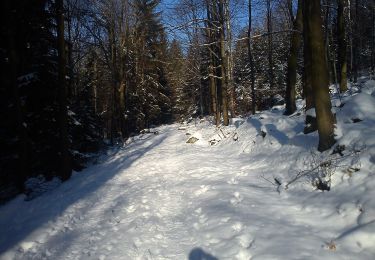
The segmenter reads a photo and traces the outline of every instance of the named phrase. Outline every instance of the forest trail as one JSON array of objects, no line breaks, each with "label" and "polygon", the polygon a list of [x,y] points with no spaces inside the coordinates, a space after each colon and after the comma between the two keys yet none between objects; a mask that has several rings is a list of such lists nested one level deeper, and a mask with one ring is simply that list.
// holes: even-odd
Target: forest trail
[{"label": "forest trail", "polygon": [[[275,134],[263,151],[257,147],[250,152],[231,139],[236,128],[241,124],[263,124],[258,118],[235,122],[232,127],[219,132],[213,127],[191,125],[186,129],[178,129],[179,125],[157,127],[158,134],[148,133],[134,138],[123,147],[111,151],[81,173],[75,174],[72,180],[62,184],[59,188],[28,202],[23,201],[22,196],[0,208],[0,225],[5,228],[0,234],[0,259],[201,259],[314,259],[329,258],[348,259],[356,253],[345,248],[329,248],[330,242],[341,234],[344,228],[358,217],[358,213],[346,213],[344,219],[337,218],[337,209],[318,205],[322,202],[323,193],[282,192],[278,193],[275,187],[263,179],[263,175],[270,179],[276,170],[283,171],[290,163],[282,156],[270,153],[267,147],[277,153],[289,136]],[[209,138],[227,135],[220,145],[209,146]],[[294,145],[288,145],[290,153],[296,153],[296,149],[306,149],[296,145],[296,140],[288,139]],[[286,117],[277,121],[278,125],[290,125],[291,129],[296,128]],[[194,144],[185,143],[191,134],[201,139]],[[263,116],[273,121],[278,117],[270,113]],[[370,259],[371,251],[365,251],[362,259]],[[271,124],[264,124],[269,129],[273,129]],[[253,136],[257,142],[263,138]],[[288,149],[284,147],[284,153],[288,154]],[[356,206],[349,205],[349,210]]]}]

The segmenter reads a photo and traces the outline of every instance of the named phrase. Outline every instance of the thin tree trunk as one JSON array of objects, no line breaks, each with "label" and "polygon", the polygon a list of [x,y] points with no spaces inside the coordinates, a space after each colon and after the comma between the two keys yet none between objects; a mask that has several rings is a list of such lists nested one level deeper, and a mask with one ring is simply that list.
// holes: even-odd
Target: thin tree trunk
[{"label": "thin tree trunk", "polygon": [[227,67],[227,75],[228,87],[230,102],[229,106],[232,118],[236,116],[235,114],[236,112],[236,96],[233,81],[233,74],[234,66],[232,46],[232,30],[230,17],[229,0],[225,0],[225,17],[227,36],[227,43],[226,54],[227,60],[226,62],[228,66]]},{"label": "thin tree trunk", "polygon": [[371,44],[371,73],[373,78],[375,74],[375,0],[373,0],[372,3],[371,9],[372,15],[372,22],[371,27],[372,31]]},{"label": "thin tree trunk", "polygon": [[296,110],[295,98],[296,94],[295,87],[296,83],[297,71],[297,61],[298,53],[301,43],[301,32],[303,28],[302,5],[302,0],[298,0],[298,8],[296,17],[293,22],[293,28],[294,30],[291,36],[290,45],[290,54],[288,59],[287,72],[286,100],[286,107],[285,114],[288,115],[293,114]]},{"label": "thin tree trunk", "polygon": [[347,6],[346,0],[338,0],[337,22],[338,28],[338,58],[340,71],[339,75],[340,85],[340,92],[342,93],[346,91],[347,89],[347,45],[346,41],[345,22],[345,18],[344,11]]},{"label": "thin tree trunk", "polygon": [[248,0],[248,28],[247,35],[248,39],[247,44],[248,53],[248,57],[250,65],[251,88],[252,102],[252,106],[251,106],[253,116],[256,112],[256,102],[255,83],[255,77],[254,60],[252,52],[252,43],[251,39],[252,23],[252,0]]},{"label": "thin tree trunk", "polygon": [[330,25],[329,27],[330,19],[330,7],[331,9],[330,2],[328,2],[332,0],[325,0],[323,2],[325,6],[324,25],[325,30],[324,31],[325,35],[324,40],[325,38],[325,46],[326,50],[325,54],[327,62],[329,77],[329,82],[335,84],[337,83],[337,81],[335,77],[334,78],[335,72],[333,69],[333,64],[335,63],[335,59],[333,54],[333,60],[330,50]]},{"label": "thin tree trunk", "polygon": [[309,0],[307,6],[306,14],[308,18],[307,30],[308,38],[311,44],[311,47],[309,55],[311,58],[311,74],[315,107],[319,137],[319,141],[318,150],[322,152],[330,148],[335,143],[334,136],[334,118],[331,109],[331,104],[328,85],[329,86],[327,62],[326,61],[323,34],[322,30],[321,9],[320,0]]},{"label": "thin tree trunk", "polygon": [[355,0],[355,10],[354,29],[352,33],[353,33],[353,44],[352,49],[353,47],[353,65],[352,69],[353,75],[353,80],[356,84],[358,77],[358,47],[359,41],[358,28],[359,30],[358,21],[359,23],[358,11],[359,7],[358,6],[358,1],[360,0]]},{"label": "thin tree trunk", "polygon": [[220,49],[221,81],[221,89],[222,107],[223,119],[223,123],[225,126],[229,125],[228,106],[228,80],[226,76],[227,65],[226,63],[225,42],[225,34],[224,30],[225,26],[224,8],[224,0],[219,0],[219,6],[220,38]]},{"label": "thin tree trunk", "polygon": [[330,42],[333,46],[334,42],[333,35],[333,31],[330,27],[328,37],[329,35],[328,42],[329,42],[327,46],[328,50],[325,52],[329,54],[329,59],[327,62],[327,66],[331,65],[331,67],[333,78],[333,82],[336,88],[338,83],[337,69],[336,64],[335,53],[332,51],[331,53],[330,46]]},{"label": "thin tree trunk", "polygon": [[272,17],[271,0],[267,0],[267,24],[268,44],[268,53],[269,71],[269,75],[270,89],[273,90],[274,90],[274,80],[273,61],[273,44],[272,25]]},{"label": "thin tree trunk", "polygon": [[58,72],[59,88],[58,92],[59,100],[59,110],[60,144],[60,176],[62,180],[66,180],[70,178],[71,174],[71,160],[69,150],[68,124],[67,107],[66,80],[66,60],[64,31],[64,11],[63,0],[56,0],[57,14],[57,19],[58,55]]},{"label": "thin tree trunk", "polygon": [[209,1],[207,0],[206,6],[207,10],[207,28],[208,48],[210,60],[208,71],[209,71],[209,80],[211,100],[212,110],[214,114],[216,126],[220,126],[220,111],[218,101],[218,97],[217,80],[215,77],[215,60],[213,47],[215,46],[214,43],[216,41],[215,36],[215,30],[213,24],[213,14],[212,14]]}]

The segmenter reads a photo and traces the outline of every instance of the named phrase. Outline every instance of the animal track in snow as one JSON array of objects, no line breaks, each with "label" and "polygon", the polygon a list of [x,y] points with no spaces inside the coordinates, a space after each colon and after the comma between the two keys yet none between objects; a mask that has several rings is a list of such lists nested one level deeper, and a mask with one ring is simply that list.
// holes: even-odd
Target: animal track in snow
[{"label": "animal track in snow", "polygon": [[238,232],[242,231],[243,227],[243,224],[240,222],[236,222],[236,223],[232,225],[232,229],[236,232]]},{"label": "animal track in snow", "polygon": [[234,195],[234,198],[231,199],[230,202],[232,205],[236,205],[242,202],[243,198],[240,194],[239,192],[236,192],[232,195]]},{"label": "animal track in snow", "polygon": [[220,222],[222,223],[226,223],[232,218],[228,217],[224,217],[226,218],[221,218]]},{"label": "animal track in snow", "polygon": [[129,213],[133,213],[136,209],[136,206],[135,205],[131,205],[125,210]]},{"label": "animal track in snow", "polygon": [[199,190],[198,190],[193,193],[197,196],[198,196],[205,193],[209,190],[210,190],[211,187],[208,185],[201,185]]},{"label": "animal track in snow", "polygon": [[226,183],[234,185],[238,184],[238,180],[235,178],[233,177]]}]

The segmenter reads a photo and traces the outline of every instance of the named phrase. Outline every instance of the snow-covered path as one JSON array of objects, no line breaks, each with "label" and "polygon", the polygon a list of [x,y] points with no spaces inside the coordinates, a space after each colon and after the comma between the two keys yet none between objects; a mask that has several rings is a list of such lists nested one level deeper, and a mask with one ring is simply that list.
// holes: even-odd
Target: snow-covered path
[{"label": "snow-covered path", "polygon": [[[355,223],[360,212],[355,212],[356,204],[350,204],[346,210],[333,208],[334,202],[327,201],[327,205],[321,205],[323,193],[306,194],[295,192],[277,192],[275,187],[259,176],[272,176],[275,171],[286,169],[290,163],[286,159],[289,153],[297,153],[301,148],[295,145],[285,150],[285,154],[271,160],[267,154],[268,150],[254,152],[253,156],[245,152],[235,152],[227,146],[210,146],[204,136],[195,144],[186,144],[188,130],[180,131],[177,125],[158,127],[159,134],[146,134],[126,146],[105,156],[95,165],[74,176],[72,180],[62,184],[59,188],[26,203],[21,196],[0,208],[0,259],[187,259],[191,260],[210,259],[372,259],[374,251],[353,244],[354,248],[342,247],[330,241],[339,237],[345,228]],[[191,131],[197,131],[197,127],[191,126]],[[344,210],[345,215],[334,212]]]}]

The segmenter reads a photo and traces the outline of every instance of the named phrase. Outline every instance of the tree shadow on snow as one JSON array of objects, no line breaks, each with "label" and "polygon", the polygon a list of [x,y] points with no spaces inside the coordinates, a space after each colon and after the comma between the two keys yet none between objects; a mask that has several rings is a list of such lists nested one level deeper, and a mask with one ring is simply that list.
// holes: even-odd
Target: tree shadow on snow
[{"label": "tree shadow on snow", "polygon": [[[42,226],[52,223],[55,225],[61,222],[59,218],[63,217],[63,221],[71,221],[73,217],[79,217],[83,216],[97,206],[101,198],[96,193],[103,185],[112,179],[116,179],[116,175],[126,170],[146,153],[158,146],[166,139],[167,135],[162,133],[156,136],[153,135],[143,140],[140,140],[123,149],[119,149],[114,153],[107,155],[105,160],[97,165],[93,165],[80,172],[54,190],[46,193],[30,201],[23,201],[22,195],[7,203],[0,207],[0,255],[14,247],[22,241],[33,239],[32,233]],[[68,233],[69,241],[64,239],[64,245],[59,245],[57,250],[67,250],[70,244],[73,244],[75,238],[80,236],[79,232],[75,232],[75,230],[60,230],[60,233],[49,237],[44,246],[50,245],[55,246],[52,241],[61,239],[60,234],[64,234]],[[117,207],[124,207],[128,203],[126,198],[120,195],[113,198],[106,209],[100,212],[114,211]],[[126,190],[129,184],[116,182],[110,185],[122,185],[121,189]],[[64,229],[64,227],[56,227],[59,228]],[[69,208],[69,212],[65,211]],[[81,214],[74,214],[77,212]]]},{"label": "tree shadow on snow", "polygon": [[188,260],[217,260],[219,259],[210,254],[205,252],[203,249],[199,248],[194,248],[189,254]]}]

